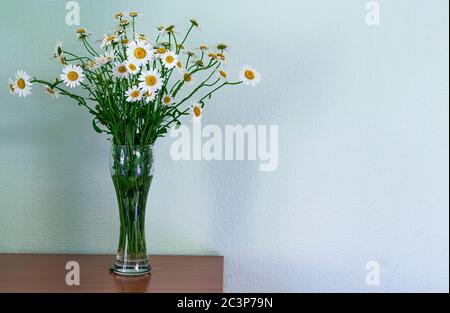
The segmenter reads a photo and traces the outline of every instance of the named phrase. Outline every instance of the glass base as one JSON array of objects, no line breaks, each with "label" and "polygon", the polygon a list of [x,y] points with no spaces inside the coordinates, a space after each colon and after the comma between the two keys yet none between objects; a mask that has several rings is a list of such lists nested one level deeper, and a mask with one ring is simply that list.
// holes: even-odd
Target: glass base
[{"label": "glass base", "polygon": [[126,276],[137,276],[149,274],[151,271],[151,267],[149,262],[147,258],[146,260],[137,260],[133,261],[121,262],[120,260],[116,260],[113,271],[116,274]]}]

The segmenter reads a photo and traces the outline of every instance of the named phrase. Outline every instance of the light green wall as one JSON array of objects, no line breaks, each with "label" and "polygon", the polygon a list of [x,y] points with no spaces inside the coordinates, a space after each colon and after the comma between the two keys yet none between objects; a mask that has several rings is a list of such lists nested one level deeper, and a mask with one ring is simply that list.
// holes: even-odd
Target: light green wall
[{"label": "light green wall", "polygon": [[[253,162],[174,162],[169,158],[170,137],[158,142],[156,178],[151,190],[146,232],[152,254],[219,254],[225,256],[225,290],[230,291],[448,291],[448,0],[405,0],[381,1],[381,26],[371,27],[365,25],[365,0],[195,1],[138,1],[82,0],[81,4],[81,24],[99,37],[113,26],[112,15],[118,10],[135,9],[144,12],[138,28],[150,34],[154,25],[172,23],[182,26],[187,16],[195,16],[203,23],[203,31],[194,36],[194,43],[225,41],[231,44],[230,72],[236,72],[242,63],[251,63],[263,73],[263,82],[256,88],[235,88],[215,97],[205,116],[204,124],[279,124],[280,165],[276,172],[261,173]],[[104,138],[93,133],[88,114],[66,99],[53,101],[35,87],[33,97],[22,99],[9,96],[6,87],[0,93],[0,252],[48,252],[115,253],[118,236],[118,219],[114,193],[108,170],[109,145]],[[51,78],[61,68],[49,59],[56,40],[61,39],[73,50],[80,46],[74,38],[75,27],[65,25],[65,2],[60,0],[1,0],[0,5],[0,82],[4,82],[20,68],[42,77]],[[367,287],[364,281],[366,261],[379,261],[383,279],[379,287]]]}]

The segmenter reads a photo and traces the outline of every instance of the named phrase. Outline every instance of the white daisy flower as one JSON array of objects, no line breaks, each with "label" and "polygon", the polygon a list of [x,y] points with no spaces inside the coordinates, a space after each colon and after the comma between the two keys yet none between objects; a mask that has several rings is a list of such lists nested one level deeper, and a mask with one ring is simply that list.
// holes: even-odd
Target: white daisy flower
[{"label": "white daisy flower", "polygon": [[140,70],[140,66],[133,62],[128,61],[124,61],[126,62],[124,63],[127,69],[128,73],[133,74],[133,75],[139,72]]},{"label": "white daisy flower", "polygon": [[113,74],[115,77],[122,78],[127,76],[128,72],[128,71],[127,67],[125,63],[117,62],[116,62],[113,67]]},{"label": "white daisy flower", "polygon": [[222,70],[218,70],[216,71],[218,78],[219,78],[226,81],[228,80],[228,73]]},{"label": "white daisy flower", "polygon": [[192,25],[193,26],[199,28],[200,28],[200,27],[198,19],[192,17],[190,17],[186,19],[188,19],[188,20]]},{"label": "white daisy flower", "polygon": [[148,36],[146,34],[140,33],[134,33],[134,37],[136,41],[140,40],[143,41],[148,42],[149,40]]},{"label": "white daisy flower", "polygon": [[202,109],[201,104],[197,102],[193,102],[190,107],[192,114],[192,120],[195,122],[200,122],[202,117]]},{"label": "white daisy flower", "polygon": [[217,60],[223,65],[226,65],[226,61],[225,60],[226,58],[224,54],[222,53],[217,53],[216,56],[217,56]]},{"label": "white daisy flower", "polygon": [[97,69],[108,63],[115,60],[115,53],[113,50],[105,53],[105,55],[96,57],[94,59],[95,64],[93,67],[93,69]]},{"label": "white daisy flower", "polygon": [[53,58],[57,59],[61,59],[61,58],[63,54],[63,42],[61,41],[57,41],[55,47],[53,55]]},{"label": "white daisy flower", "polygon": [[197,60],[198,58],[198,56],[194,53],[196,52],[190,51],[185,51],[182,53],[190,57],[190,59],[192,59]]},{"label": "white daisy flower", "polygon": [[193,85],[195,80],[193,79],[192,75],[187,72],[186,71],[183,75],[183,80],[186,85],[191,85],[189,86]]},{"label": "white daisy flower", "polygon": [[246,85],[250,85],[255,86],[261,81],[261,74],[251,67],[252,66],[247,65],[243,65],[241,69],[239,76],[240,80],[246,84]]},{"label": "white daisy flower", "polygon": [[9,77],[9,82],[8,86],[9,92],[11,95],[15,94],[15,85],[14,81],[10,78]]},{"label": "white daisy flower", "polygon": [[171,95],[165,95],[162,99],[162,104],[166,106],[170,106],[173,102],[173,99]]},{"label": "white daisy flower", "polygon": [[104,57],[108,63],[109,62],[114,61],[116,56],[115,53],[115,52],[113,49],[112,51],[106,52],[104,56]]},{"label": "white daisy flower", "polygon": [[228,44],[224,43],[220,43],[216,44],[214,48],[215,48],[215,50],[219,53],[223,53],[224,51],[228,51],[230,47]]},{"label": "white daisy flower", "polygon": [[14,88],[14,92],[20,96],[18,97],[25,97],[29,95],[31,95],[32,83],[30,82],[30,78],[31,78],[25,71],[21,70],[16,73],[15,77]]},{"label": "white daisy flower", "polygon": [[91,33],[87,31],[88,30],[84,28],[80,28],[76,30],[76,32],[79,40],[80,39],[85,38],[91,35]]},{"label": "white daisy flower", "polygon": [[125,93],[127,103],[128,102],[134,102],[138,101],[142,99],[142,93],[140,89],[136,86],[129,88]]},{"label": "white daisy flower", "polygon": [[119,40],[115,35],[107,34],[105,36],[104,34],[100,47],[103,49],[113,45],[115,43]]},{"label": "white daisy flower", "polygon": [[176,66],[177,70],[178,70],[183,74],[184,74],[183,65],[183,64],[179,59],[176,64]]},{"label": "white daisy flower", "polygon": [[71,64],[66,66],[63,70],[63,74],[60,75],[60,79],[65,83],[67,87],[72,88],[78,87],[84,80],[85,74],[84,76],[83,69],[78,65],[73,65]]},{"label": "white daisy flower", "polygon": [[147,92],[149,91],[145,92],[145,95],[144,93],[146,103],[148,103],[154,101],[156,98],[156,92]]},{"label": "white daisy flower", "polygon": [[199,49],[201,51],[206,51],[208,50],[208,46],[205,44],[200,44],[197,49]]},{"label": "white daisy flower", "polygon": [[86,64],[85,66],[87,69],[94,70],[98,68],[99,67],[95,61],[96,60],[89,60]]},{"label": "white daisy flower", "polygon": [[145,41],[137,39],[139,40],[135,41],[132,41],[132,42],[128,44],[127,49],[128,60],[133,62],[138,65],[143,65],[147,63],[153,56],[153,51],[149,43]]},{"label": "white daisy flower", "polygon": [[162,80],[160,76],[159,71],[156,69],[152,71],[143,71],[139,77],[139,82],[140,80],[139,86],[141,90],[150,92],[154,92],[162,88]]},{"label": "white daisy flower", "polygon": [[161,56],[161,59],[163,64],[167,69],[171,69],[176,66],[176,64],[178,61],[178,55],[175,54],[175,52],[169,50]]},{"label": "white daisy flower", "polygon": [[165,25],[161,25],[156,28],[159,30],[159,35],[160,37],[164,37],[168,34],[170,33],[175,34],[174,28],[175,30],[175,25],[163,26]]},{"label": "white daisy flower", "polygon": [[46,86],[45,84],[44,89],[48,95],[50,95],[53,99],[57,99],[60,95],[58,91],[54,89],[47,85]]}]

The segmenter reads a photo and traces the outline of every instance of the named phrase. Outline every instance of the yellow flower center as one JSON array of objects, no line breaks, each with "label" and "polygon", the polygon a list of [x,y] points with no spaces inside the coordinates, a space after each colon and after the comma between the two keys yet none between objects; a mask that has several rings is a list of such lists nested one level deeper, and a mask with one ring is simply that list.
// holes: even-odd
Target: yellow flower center
[{"label": "yellow flower center", "polygon": [[252,80],[256,77],[255,76],[254,72],[250,70],[246,70],[244,74],[247,79]]},{"label": "yellow flower center", "polygon": [[123,65],[122,65],[118,67],[117,70],[118,72],[122,74],[127,72],[127,70],[125,66]]},{"label": "yellow flower center", "polygon": [[159,48],[157,48],[157,53],[160,54],[164,54],[166,51],[166,49],[161,47]]},{"label": "yellow flower center", "polygon": [[49,94],[54,95],[55,93],[55,91],[54,90],[50,88],[46,88],[46,90]]},{"label": "yellow flower center", "polygon": [[194,114],[196,117],[200,117],[201,115],[201,108],[199,106],[195,106],[193,110]]},{"label": "yellow flower center", "polygon": [[73,82],[73,81],[77,81],[79,77],[78,73],[74,71],[70,71],[67,75],[68,80],[69,80]]},{"label": "yellow flower center", "polygon": [[227,78],[227,73],[223,71],[219,71],[219,73],[223,78]]},{"label": "yellow flower center", "polygon": [[225,60],[225,55],[221,53],[217,54],[217,55],[221,60]]},{"label": "yellow flower center", "polygon": [[167,55],[165,59],[168,64],[169,64],[173,63],[175,59],[174,58],[172,55]]},{"label": "yellow flower center", "polygon": [[210,52],[209,57],[215,59],[217,58],[217,55],[213,53],[211,53]]},{"label": "yellow flower center", "polygon": [[128,44],[129,40],[127,39],[122,39],[121,42],[123,44]]},{"label": "yellow flower center", "polygon": [[129,64],[128,65],[128,66],[131,71],[135,71],[137,69],[136,65],[135,65],[131,63]]},{"label": "yellow flower center", "polygon": [[115,36],[114,35],[110,35],[106,37],[106,41],[110,42],[114,40],[115,38]]},{"label": "yellow flower center", "polygon": [[164,104],[169,104],[171,101],[171,97],[169,96],[165,96],[163,100]]},{"label": "yellow flower center", "polygon": [[135,90],[129,95],[133,98],[138,98],[140,96],[140,92],[137,90]]},{"label": "yellow flower center", "polygon": [[144,59],[146,57],[147,53],[145,49],[140,47],[136,48],[134,52],[134,56],[138,59]]},{"label": "yellow flower center", "polygon": [[12,92],[16,91],[14,89],[14,85],[10,83],[9,86],[10,91]]},{"label": "yellow flower center", "polygon": [[147,91],[145,93],[146,98],[147,97],[151,97],[152,93],[151,93]]},{"label": "yellow flower center", "polygon": [[157,83],[157,79],[154,75],[150,75],[146,77],[146,84],[149,86],[153,86]]},{"label": "yellow flower center", "polygon": [[80,28],[79,30],[78,28],[76,32],[79,34],[85,34],[86,33],[86,29]]},{"label": "yellow flower center", "polygon": [[178,68],[182,68],[182,66],[183,66],[181,61],[178,61],[176,65],[177,65]]},{"label": "yellow flower center", "polygon": [[207,50],[207,46],[205,45],[200,45],[199,49],[200,48],[202,50]]},{"label": "yellow flower center", "polygon": [[132,17],[137,17],[138,15],[138,13],[136,12],[131,12],[128,14]]},{"label": "yellow flower center", "polygon": [[24,89],[26,85],[25,80],[21,78],[19,79],[18,79],[16,84],[19,89]]},{"label": "yellow flower center", "polygon": [[184,81],[189,82],[193,81],[192,80],[192,76],[189,74],[187,73],[183,75],[184,79]]}]

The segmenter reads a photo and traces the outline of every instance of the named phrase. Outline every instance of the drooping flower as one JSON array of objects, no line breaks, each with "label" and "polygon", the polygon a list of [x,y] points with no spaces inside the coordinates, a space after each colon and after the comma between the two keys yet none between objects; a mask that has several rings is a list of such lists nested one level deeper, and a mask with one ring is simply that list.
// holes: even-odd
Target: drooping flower
[{"label": "drooping flower", "polygon": [[215,48],[218,53],[223,53],[225,51],[229,51],[227,50],[231,47],[227,44],[222,42],[223,43],[219,43],[215,45]]},{"label": "drooping flower", "polygon": [[145,92],[145,95],[144,93],[146,103],[148,103],[154,101],[156,97],[156,92],[147,92],[149,91]]},{"label": "drooping flower", "polygon": [[31,77],[25,71],[21,70],[17,72],[15,76],[15,80],[13,88],[15,93],[19,95],[19,97],[25,97],[29,95],[31,95],[32,83],[31,84],[30,79]]},{"label": "drooping flower", "polygon": [[120,26],[126,28],[128,25],[129,27],[130,22],[127,20],[123,20],[121,19],[119,23]]},{"label": "drooping flower", "polygon": [[104,34],[100,47],[103,49],[107,48],[107,47],[111,46],[119,40],[115,35],[111,34],[106,34],[105,36]]},{"label": "drooping flower", "polygon": [[69,64],[63,70],[63,74],[60,75],[60,79],[65,83],[67,87],[72,88],[78,87],[84,80],[85,74],[84,76],[83,70],[79,65],[75,65]]},{"label": "drooping flower", "polygon": [[228,80],[228,73],[222,70],[218,70],[217,72],[218,78],[225,80]]},{"label": "drooping flower", "polygon": [[49,95],[54,99],[57,99],[60,95],[60,93],[56,90],[47,85],[45,85],[44,88],[45,92]]},{"label": "drooping flower", "polygon": [[192,115],[192,120],[195,122],[200,122],[202,117],[202,109],[201,104],[197,102],[193,102],[190,107]]},{"label": "drooping flower", "polygon": [[121,19],[124,15],[124,13],[123,12],[119,12],[117,13],[113,16],[117,19]]},{"label": "drooping flower", "polygon": [[198,28],[200,27],[199,22],[196,18],[191,17],[187,19],[189,20],[189,21],[193,27],[197,27]]},{"label": "drooping flower", "polygon": [[15,92],[14,81],[10,78],[9,77],[9,82],[8,86],[9,92],[11,95],[15,94]]},{"label": "drooping flower", "polygon": [[167,69],[171,69],[176,66],[176,65],[178,61],[178,55],[174,54],[176,53],[172,51],[168,51],[163,55],[162,54],[161,59],[163,64]]},{"label": "drooping flower", "polygon": [[110,62],[114,61],[115,57],[115,51],[113,50],[106,52],[105,55],[96,57],[94,58],[95,60],[95,64],[94,69],[100,68],[102,66]]},{"label": "drooping flower", "polygon": [[53,55],[53,58],[57,59],[61,59],[61,58],[63,54],[63,42],[61,41],[57,41],[55,47]]},{"label": "drooping flower", "polygon": [[138,65],[143,65],[147,63],[153,56],[153,52],[149,43],[145,41],[139,39],[136,41],[134,41],[128,44],[127,49],[128,60],[133,62],[137,64]]},{"label": "drooping flower", "polygon": [[91,35],[91,33],[86,30],[88,29],[82,28],[78,28],[76,32],[79,39],[82,39],[87,37]]},{"label": "drooping flower", "polygon": [[95,60],[90,60],[86,62],[85,67],[86,68],[90,70],[96,70],[94,69],[98,68],[97,63],[96,64]]},{"label": "drooping flower", "polygon": [[193,85],[194,81],[194,80],[191,74],[187,72],[183,74],[183,81],[188,85]]},{"label": "drooping flower", "polygon": [[127,76],[128,72],[126,64],[122,62],[116,62],[113,67],[113,74],[115,77],[122,78]]},{"label": "drooping flower", "polygon": [[176,68],[182,73],[184,73],[183,69],[183,65],[181,61],[179,59],[176,64]]},{"label": "drooping flower", "polygon": [[139,77],[139,82],[140,80],[139,86],[141,90],[151,92],[155,92],[160,89],[161,89],[163,83],[158,70],[156,69],[152,71],[143,71]]},{"label": "drooping flower", "polygon": [[146,34],[140,33],[135,33],[135,40],[141,40],[147,42],[149,41],[148,36]]},{"label": "drooping flower", "polygon": [[175,25],[169,25],[167,26],[161,25],[156,28],[159,30],[159,36],[162,37],[163,37],[169,34],[175,34]]},{"label": "drooping flower", "polygon": [[134,102],[138,101],[142,99],[142,93],[140,89],[136,86],[129,88],[125,93],[127,103],[128,102]]},{"label": "drooping flower", "polygon": [[184,51],[183,54],[187,55],[190,59],[194,59],[194,60],[198,59],[197,54],[196,56],[195,52],[191,51]]},{"label": "drooping flower", "polygon": [[208,50],[208,46],[205,44],[200,44],[198,48],[199,50],[204,51]]},{"label": "drooping flower", "polygon": [[239,76],[240,80],[247,85],[249,85],[256,86],[261,80],[261,74],[254,69],[249,65],[243,65],[241,69]]}]

